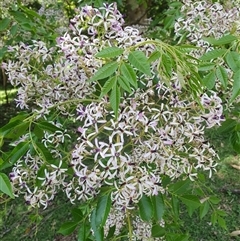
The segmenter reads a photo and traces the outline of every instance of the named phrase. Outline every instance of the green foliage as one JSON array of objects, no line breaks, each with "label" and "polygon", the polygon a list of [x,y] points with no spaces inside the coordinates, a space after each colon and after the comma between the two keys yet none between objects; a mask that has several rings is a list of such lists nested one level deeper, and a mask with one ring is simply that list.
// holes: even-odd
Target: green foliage
[{"label": "green foliage", "polygon": [[136,50],[132,52],[131,52],[128,57],[129,62],[138,70],[145,74],[150,76],[151,74],[150,66],[146,57],[144,53],[140,51]]},{"label": "green foliage", "polygon": [[8,178],[6,174],[2,173],[0,173],[0,192],[2,192],[6,194],[12,198],[14,198],[12,190],[12,187]]},{"label": "green foliage", "polygon": [[139,209],[139,213],[142,220],[146,221],[150,221],[153,215],[153,206],[151,200],[151,198],[145,195],[143,195],[138,204]]}]

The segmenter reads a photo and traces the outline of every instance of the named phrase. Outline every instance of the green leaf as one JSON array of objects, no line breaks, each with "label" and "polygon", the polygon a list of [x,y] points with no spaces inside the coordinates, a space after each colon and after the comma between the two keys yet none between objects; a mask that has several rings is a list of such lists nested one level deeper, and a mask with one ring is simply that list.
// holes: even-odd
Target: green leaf
[{"label": "green leaf", "polygon": [[116,47],[108,47],[104,49],[99,52],[95,55],[96,57],[107,58],[112,58],[116,57],[120,55],[124,52],[124,49]]},{"label": "green leaf", "polygon": [[102,227],[104,227],[106,221],[110,211],[111,205],[111,198],[109,193],[108,195],[102,196],[98,201],[96,209],[96,216],[95,223],[97,227],[97,228]]},{"label": "green leaf", "polygon": [[0,23],[0,32],[5,30],[9,27],[11,20],[9,18],[5,18],[1,20]]},{"label": "green leaf", "polygon": [[151,233],[153,238],[154,237],[162,237],[164,236],[166,232],[165,228],[157,224],[155,225],[153,225],[152,228]]},{"label": "green leaf", "polygon": [[44,133],[43,129],[39,128],[40,127],[36,124],[34,127],[33,132],[35,136],[39,139],[42,139],[44,135]]},{"label": "green leaf", "polygon": [[220,227],[221,227],[226,230],[227,230],[226,222],[225,219],[224,220],[221,216],[217,216],[217,221]]},{"label": "green leaf", "polygon": [[131,65],[124,63],[123,63],[120,68],[121,74],[125,79],[129,81],[132,86],[136,89],[137,87],[137,81],[136,74],[134,70],[131,66]]},{"label": "green leaf", "polygon": [[10,33],[12,36],[12,37],[16,35],[19,28],[19,26],[20,25],[17,24],[13,25],[10,29]]},{"label": "green leaf", "polygon": [[200,207],[200,219],[201,219],[208,213],[210,206],[208,201],[205,201]]},{"label": "green leaf", "polygon": [[82,221],[83,217],[83,215],[80,209],[76,208],[73,208],[71,211],[74,221],[78,222]]},{"label": "green leaf", "polygon": [[218,66],[216,70],[216,75],[217,77],[220,81],[224,88],[225,89],[227,88],[228,80],[228,75],[226,69],[221,66]]},{"label": "green leaf", "polygon": [[233,77],[234,83],[233,82],[233,87],[232,96],[231,94],[230,102],[231,102],[239,95],[240,91],[240,68],[238,71],[234,73]]},{"label": "green leaf", "polygon": [[62,131],[64,130],[51,123],[46,121],[43,121],[35,124],[41,129],[45,131],[55,132],[58,131]]},{"label": "green leaf", "polygon": [[176,194],[183,194],[187,192],[188,192],[188,190],[190,186],[191,182],[190,179],[186,179],[186,180],[179,181],[173,184],[171,184],[170,183],[169,188],[168,190],[173,193]]},{"label": "green leaf", "polygon": [[95,208],[92,212],[90,217],[91,225],[92,230],[93,230],[96,241],[103,241],[104,239],[103,240],[104,236],[104,231],[102,227],[100,228],[101,227],[97,227],[96,222],[96,210]]},{"label": "green leaf", "polygon": [[8,50],[9,49],[5,46],[1,48],[0,51],[0,60],[3,59]]},{"label": "green leaf", "polygon": [[196,197],[198,196],[192,195],[184,195],[178,198],[185,204],[185,205],[190,207],[194,209],[198,208],[201,204],[198,198]]},{"label": "green leaf", "polygon": [[[26,130],[22,131],[22,129],[25,124],[23,123],[25,118],[29,115],[25,113],[22,113],[12,118],[11,119],[7,124],[0,128],[0,136],[5,137],[9,134],[10,135],[14,133],[15,131],[16,137],[16,138],[20,136],[22,134],[18,135],[17,134],[19,132],[24,133],[25,131]],[[8,136],[8,138],[12,138],[10,137]],[[28,125],[27,121],[26,124]],[[13,137],[14,139],[14,136]]]},{"label": "green leaf", "polygon": [[164,25],[163,23],[164,29],[168,29],[174,26],[175,20],[176,17],[173,15],[168,15],[164,20]]},{"label": "green leaf", "polygon": [[213,45],[223,45],[231,43],[236,40],[238,39],[238,38],[234,36],[229,34],[229,35],[224,36],[218,39],[212,38],[203,37],[203,41],[204,40]]},{"label": "green leaf", "polygon": [[133,91],[131,90],[129,81],[127,80],[123,77],[118,77],[118,81],[117,81],[120,87],[126,91],[130,93]]},{"label": "green leaf", "polygon": [[220,134],[228,133],[232,132],[237,124],[237,121],[233,119],[227,119],[226,121],[222,122],[221,126],[217,129],[217,132]]},{"label": "green leaf", "polygon": [[20,9],[22,9],[24,13],[32,19],[37,18],[41,20],[42,20],[42,17],[35,11],[31,9],[29,9],[29,8],[22,5],[19,5]]},{"label": "green leaf", "polygon": [[27,151],[28,151],[30,146],[28,142],[21,142],[9,153],[11,154],[7,155],[5,162],[0,166],[0,170],[2,170],[13,165],[15,163],[23,156],[24,156]]},{"label": "green leaf", "polygon": [[35,27],[31,24],[33,23],[22,23],[21,25],[22,29],[27,31],[35,33],[36,31]]},{"label": "green leaf", "polygon": [[161,193],[160,193],[156,196],[152,196],[152,206],[153,204],[154,215],[153,215],[156,221],[161,221],[165,210],[165,207],[163,197]]},{"label": "green leaf", "polygon": [[207,62],[202,62],[204,63],[200,63],[198,69],[200,71],[207,71],[211,70],[215,67],[215,63]]},{"label": "green leaf", "polygon": [[112,90],[110,97],[110,104],[114,112],[116,119],[118,115],[118,111],[120,102],[120,90],[118,86],[117,85],[116,83]]},{"label": "green leaf", "polygon": [[211,214],[211,222],[214,226],[216,224],[218,215],[217,214],[215,211]]},{"label": "green leaf", "polygon": [[179,216],[179,199],[175,196],[172,195],[171,204],[173,205],[171,205],[173,213],[177,219]]},{"label": "green leaf", "polygon": [[228,50],[222,49],[216,49],[212,50],[208,52],[207,52],[199,59],[201,60],[206,61],[215,59],[224,55],[227,51]]},{"label": "green leaf", "polygon": [[150,221],[153,215],[153,207],[150,197],[149,197],[145,195],[143,195],[138,204],[139,209],[139,213],[142,220],[145,221]]},{"label": "green leaf", "polygon": [[76,228],[78,224],[78,222],[73,222],[69,221],[71,222],[67,222],[63,224],[62,225],[58,231],[58,233],[60,233],[64,235],[69,235],[74,232],[74,231]]},{"label": "green leaf", "polygon": [[86,223],[82,224],[81,225],[78,231],[78,241],[86,241],[87,235],[86,233],[87,229],[87,228],[85,224]]},{"label": "green leaf", "polygon": [[154,51],[153,54],[152,52],[148,59],[148,63],[150,64],[150,63],[160,59],[161,55],[162,54],[158,51]]},{"label": "green leaf", "polygon": [[38,151],[41,155],[42,159],[46,162],[50,164],[54,164],[56,165],[58,164],[58,160],[53,158],[53,157],[51,153],[44,145],[45,144],[43,144],[39,142],[34,142],[35,146],[36,149],[37,147],[37,153]]},{"label": "green leaf", "polygon": [[215,76],[214,72],[210,72],[209,74],[204,77],[202,81],[203,81],[203,83],[207,88],[211,90],[215,85]]},{"label": "green leaf", "polygon": [[151,72],[150,65],[147,58],[143,52],[138,50],[131,52],[128,57],[129,62],[136,68],[143,73],[149,76],[151,76]]},{"label": "green leaf", "polygon": [[114,236],[115,231],[116,229],[116,225],[112,226],[109,228],[109,230],[108,234],[106,238],[108,240],[113,240],[109,238],[113,238]]},{"label": "green leaf", "polygon": [[18,11],[9,11],[9,12],[19,24],[28,23],[32,24],[31,23],[31,20],[23,13]]},{"label": "green leaf", "polygon": [[235,130],[232,134],[230,139],[231,143],[232,146],[234,150],[238,153],[240,153],[240,132],[236,131]]},{"label": "green leaf", "polygon": [[18,120],[11,122],[6,125],[2,128],[0,130],[0,136],[5,136],[3,137],[11,139],[15,140],[17,139],[24,134],[25,134],[29,126],[29,123]]},{"label": "green leaf", "polygon": [[216,213],[220,216],[227,216],[227,214],[224,210],[218,209],[217,208]]},{"label": "green leaf", "polygon": [[220,200],[218,197],[214,196],[210,196],[209,201],[213,204],[217,204],[221,201]]},{"label": "green leaf", "polygon": [[240,68],[240,54],[238,52],[232,51],[230,52],[226,55],[226,61],[229,67],[235,72],[237,72]]},{"label": "green leaf", "polygon": [[99,69],[97,71],[94,75],[94,76],[89,79],[88,81],[90,82],[106,78],[110,76],[114,73],[115,73],[118,67],[118,63],[116,62],[109,62]]},{"label": "green leaf", "polygon": [[12,121],[7,124],[4,126],[0,128],[0,135],[4,137],[9,133],[11,132],[13,128],[21,124],[23,122],[19,120],[14,120],[16,121]]},{"label": "green leaf", "polygon": [[170,78],[172,77],[173,69],[173,65],[172,60],[170,56],[165,54],[162,54],[161,65],[161,66],[163,70],[164,74]]},{"label": "green leaf", "polygon": [[0,191],[6,194],[12,198],[14,198],[14,197],[11,184],[7,175],[3,173],[0,173]]},{"label": "green leaf", "polygon": [[104,84],[101,90],[100,98],[101,98],[105,95],[112,89],[114,85],[116,85],[117,80],[117,76],[113,76],[113,77],[108,79]]}]

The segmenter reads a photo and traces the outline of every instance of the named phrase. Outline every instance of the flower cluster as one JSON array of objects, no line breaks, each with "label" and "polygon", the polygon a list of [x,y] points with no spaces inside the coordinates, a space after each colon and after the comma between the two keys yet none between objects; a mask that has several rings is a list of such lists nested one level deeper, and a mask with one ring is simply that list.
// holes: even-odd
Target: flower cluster
[{"label": "flower cluster", "polygon": [[[162,176],[168,176],[173,180],[182,176],[194,180],[199,169],[208,171],[210,176],[215,169],[217,155],[204,136],[204,128],[220,124],[223,119],[222,112],[221,100],[214,92],[209,95],[205,93],[200,97],[202,106],[182,87],[176,75],[169,81],[171,86],[165,84],[161,79],[161,73],[156,74],[157,60],[151,64],[152,76],[137,73],[138,87],[130,93],[123,93],[117,117],[110,106],[109,97],[105,96],[100,99],[97,93],[100,83],[87,81],[105,64],[105,60],[96,57],[95,54],[107,47],[115,46],[123,48],[127,52],[116,60],[123,61],[127,59],[127,54],[131,48],[147,40],[140,35],[138,30],[131,27],[123,27],[123,19],[115,4],[105,5],[101,9],[96,9],[89,6],[83,7],[77,16],[71,20],[70,31],[58,39],[58,48],[49,48],[42,42],[34,41],[31,46],[22,43],[9,49],[16,54],[16,60],[3,64],[13,85],[19,86],[17,105],[21,108],[32,108],[35,117],[34,121],[52,119],[53,114],[66,120],[74,122],[72,126],[51,124],[66,130],[66,131],[57,130],[53,132],[45,131],[40,141],[49,151],[55,159],[55,163],[47,163],[39,153],[30,150],[27,155],[16,163],[10,176],[16,195],[24,192],[26,201],[32,206],[47,205],[54,197],[58,190],[63,189],[71,202],[87,201],[96,197],[103,187],[108,187],[111,193],[112,210],[106,225],[106,229],[111,227],[113,217],[119,216],[115,221],[117,226],[116,235],[124,225],[126,212],[136,209],[137,204],[143,195],[150,196],[167,192],[162,185]],[[133,225],[137,227],[134,234],[140,239],[144,240],[149,238],[151,226],[141,222],[137,217]],[[78,136],[70,155],[66,155],[62,149],[65,139],[69,139],[69,133],[74,137],[74,131]],[[147,57],[154,51],[154,45],[143,44],[136,49],[144,52]],[[57,57],[52,56],[57,52]],[[29,139],[33,138],[29,133]],[[77,127],[72,131],[73,126]],[[21,140],[26,140],[27,136]]]},{"label": "flower cluster", "polygon": [[[218,39],[228,34],[239,35],[240,28],[240,24],[239,20],[240,14],[239,10],[240,6],[239,1],[227,1],[222,4],[218,2],[212,3],[212,1],[199,1],[185,0],[181,10],[182,16],[175,21],[175,35],[181,39],[185,36],[192,45],[199,47],[198,49],[192,50],[190,54],[194,57],[197,58],[210,51],[215,49],[219,49],[219,46],[215,46],[211,44],[204,38],[209,37]],[[216,69],[219,65],[225,70],[227,77],[227,84],[225,87],[217,76],[216,81],[213,88],[221,97],[225,101],[224,110],[231,110],[234,104],[230,100],[233,90],[233,81],[234,72],[224,60],[223,56],[210,61],[210,62],[215,63]],[[208,121],[212,122],[216,119],[222,118],[220,113],[211,117],[214,119]],[[234,103],[239,103],[240,100],[238,96]],[[210,118],[207,115],[206,118]]]},{"label": "flower cluster", "polygon": [[199,1],[185,0],[181,10],[182,16],[176,20],[174,28],[175,28],[175,33],[177,37],[181,37],[186,34],[187,39],[193,44],[199,47],[201,47],[199,51],[194,51],[195,56],[199,56],[203,53],[212,49],[210,45],[207,41],[203,40],[203,37],[213,37],[218,39],[235,28],[239,32],[239,22],[238,24],[239,16],[239,5],[235,6],[231,8],[226,8],[218,2],[212,3],[212,1]]}]

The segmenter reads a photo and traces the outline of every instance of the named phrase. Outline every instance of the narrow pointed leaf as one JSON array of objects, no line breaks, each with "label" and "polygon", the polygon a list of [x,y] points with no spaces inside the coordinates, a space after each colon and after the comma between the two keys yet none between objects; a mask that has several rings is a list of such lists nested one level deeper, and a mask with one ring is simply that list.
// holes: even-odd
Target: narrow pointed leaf
[{"label": "narrow pointed leaf", "polygon": [[149,197],[145,195],[143,195],[138,204],[139,209],[139,213],[142,220],[146,221],[150,221],[153,215],[153,207],[150,197]]},{"label": "narrow pointed leaf", "polygon": [[120,68],[121,74],[127,81],[129,81],[132,86],[136,89],[137,87],[137,79],[136,74],[134,70],[131,66],[131,65],[124,63],[123,63]]},{"label": "narrow pointed leaf", "polygon": [[211,70],[215,67],[215,63],[207,62],[202,62],[204,63],[200,63],[198,69],[200,71],[207,71]]},{"label": "narrow pointed leaf", "polygon": [[149,76],[151,75],[151,72],[150,65],[147,58],[143,52],[138,50],[135,51],[130,53],[128,57],[129,62],[136,68],[141,72]]},{"label": "narrow pointed leaf", "polygon": [[235,72],[237,72],[240,68],[240,54],[238,52],[232,51],[230,52],[226,55],[226,61],[229,67]]},{"label": "narrow pointed leaf", "polygon": [[187,180],[180,181],[173,184],[170,184],[169,187],[169,191],[175,194],[179,194],[181,195],[187,192],[190,186],[191,182],[189,179],[185,179]]},{"label": "narrow pointed leaf", "polygon": [[45,147],[44,144],[37,142],[33,143],[35,144],[35,148],[37,148],[37,152],[41,154],[42,159],[46,162],[50,164],[54,164],[57,165],[58,163],[57,159],[54,159],[51,153],[48,149],[48,148]]},{"label": "narrow pointed leaf", "polygon": [[232,97],[231,95],[230,102],[232,102],[240,93],[240,68],[235,74],[234,72],[233,79],[234,81],[233,86]]},{"label": "narrow pointed leaf", "polygon": [[103,228],[97,227],[96,222],[96,210],[95,208],[92,212],[90,217],[91,227],[94,233],[95,239],[97,241],[103,241],[104,239],[103,240],[104,236],[104,232]]},{"label": "narrow pointed leaf", "polygon": [[87,222],[83,222],[85,223],[82,223],[78,231],[78,237],[77,241],[86,241],[91,231],[90,230],[90,226]]},{"label": "narrow pointed leaf", "polygon": [[215,85],[215,76],[214,72],[210,72],[209,74],[204,77],[202,81],[203,81],[203,83],[207,88],[211,90]]},{"label": "narrow pointed leaf", "polygon": [[111,201],[110,194],[106,195],[101,197],[100,198],[97,204],[96,211],[96,218],[95,222],[97,227],[104,227],[106,221],[110,211],[111,205]]},{"label": "narrow pointed leaf", "polygon": [[165,210],[165,207],[163,197],[161,193],[157,194],[159,195],[153,196],[152,197],[152,206],[153,204],[154,215],[153,215],[156,221],[161,221]]},{"label": "narrow pointed leaf", "polygon": [[71,211],[72,215],[74,219],[74,221],[79,222],[83,219],[83,215],[80,209],[76,208],[73,208]]},{"label": "narrow pointed leaf", "polygon": [[233,119],[226,119],[217,130],[217,133],[221,134],[228,133],[232,132],[236,126],[237,125],[237,121]]},{"label": "narrow pointed leaf", "polygon": [[176,196],[172,196],[171,202],[172,210],[174,214],[174,216],[178,218],[179,216],[179,200]]},{"label": "narrow pointed leaf", "polygon": [[6,168],[7,167],[11,166],[15,163],[22,157],[24,156],[29,149],[30,146],[28,142],[21,142],[9,153],[11,154],[7,155],[5,162],[0,166],[0,170],[2,170]]},{"label": "narrow pointed leaf", "polygon": [[164,74],[170,78],[171,78],[173,70],[172,69],[173,65],[172,60],[169,55],[166,54],[162,54],[162,61],[161,59],[162,63],[161,62],[162,66],[163,71],[164,69]]},{"label": "narrow pointed leaf", "polygon": [[213,50],[212,50],[204,54],[200,59],[201,60],[206,61],[215,59],[224,55],[227,51],[228,50],[220,49],[215,49]]},{"label": "narrow pointed leaf", "polygon": [[12,129],[21,124],[23,122],[20,120],[14,120],[16,121],[12,121],[0,128],[0,134],[1,136],[5,136],[12,131]]},{"label": "narrow pointed leaf", "polygon": [[155,61],[159,59],[160,59],[161,55],[162,54],[158,51],[154,51],[149,57],[148,59],[148,63],[154,62]]},{"label": "narrow pointed leaf", "polygon": [[118,116],[118,112],[120,101],[120,90],[118,86],[117,85],[116,83],[112,90],[110,97],[110,104],[115,114],[115,118],[116,117]]},{"label": "narrow pointed leaf", "polygon": [[224,219],[220,216],[217,217],[217,221],[219,225],[219,226],[226,230],[227,230],[226,222],[225,219]]},{"label": "narrow pointed leaf", "polygon": [[214,204],[216,204],[220,203],[220,199],[218,197],[214,196],[210,196],[209,201]]},{"label": "narrow pointed leaf", "polygon": [[3,136],[10,139],[16,139],[24,134],[25,134],[26,130],[28,129],[29,123],[17,119],[17,120],[12,121],[7,124],[8,125],[3,126],[0,130],[0,136]]},{"label": "narrow pointed leaf", "polygon": [[14,198],[14,197],[11,184],[9,180],[9,179],[6,174],[2,173],[0,173],[0,192],[2,192],[6,194],[12,198]]},{"label": "narrow pointed leaf", "polygon": [[102,50],[95,55],[96,57],[107,58],[111,58],[116,57],[122,54],[124,50],[124,49],[116,47],[110,47],[106,48]]},{"label": "narrow pointed leaf", "polygon": [[99,69],[98,70],[94,75],[94,76],[89,79],[89,82],[98,80],[106,78],[112,75],[116,71],[118,67],[118,63],[116,62],[109,62]]},{"label": "narrow pointed leaf", "polygon": [[157,224],[155,225],[153,225],[152,228],[151,233],[153,238],[154,237],[163,237],[165,235],[166,231],[167,230],[163,227]]},{"label": "narrow pointed leaf", "polygon": [[31,23],[31,20],[23,13],[19,11],[9,11],[9,12],[19,24],[27,23]]},{"label": "narrow pointed leaf", "polygon": [[46,121],[42,121],[42,122],[37,123],[38,127],[43,130],[52,132],[59,131],[63,131],[62,129],[51,123]]},{"label": "narrow pointed leaf", "polygon": [[9,18],[5,18],[1,20],[0,23],[0,32],[6,30],[8,27],[11,21]]},{"label": "narrow pointed leaf", "polygon": [[107,94],[113,87],[115,84],[116,86],[117,76],[112,76],[114,77],[109,78],[104,84],[101,90],[100,98],[101,98]]},{"label": "narrow pointed leaf", "polygon": [[224,36],[218,39],[212,38],[203,37],[203,41],[204,40],[213,45],[223,45],[231,43],[236,40],[237,40],[237,37],[234,36],[229,34],[229,35]]},{"label": "narrow pointed leaf", "polygon": [[184,195],[178,198],[187,206],[189,206],[193,208],[194,209],[198,208],[201,204],[199,200],[196,196],[192,195]]},{"label": "narrow pointed leaf", "polygon": [[207,201],[205,201],[200,207],[200,219],[202,219],[208,212],[210,208],[209,202]]},{"label": "narrow pointed leaf", "polygon": [[127,81],[129,80],[127,80],[123,77],[118,77],[118,81],[117,81],[120,87],[126,91],[130,93],[132,92],[131,88],[130,87],[130,83]]},{"label": "narrow pointed leaf", "polygon": [[76,228],[78,224],[77,222],[67,222],[63,224],[62,225],[58,231],[58,233],[60,233],[64,235],[68,235],[72,233],[73,233]]},{"label": "narrow pointed leaf", "polygon": [[218,78],[225,89],[227,88],[228,80],[228,75],[226,69],[221,66],[219,66],[216,70],[216,74],[217,78]]}]

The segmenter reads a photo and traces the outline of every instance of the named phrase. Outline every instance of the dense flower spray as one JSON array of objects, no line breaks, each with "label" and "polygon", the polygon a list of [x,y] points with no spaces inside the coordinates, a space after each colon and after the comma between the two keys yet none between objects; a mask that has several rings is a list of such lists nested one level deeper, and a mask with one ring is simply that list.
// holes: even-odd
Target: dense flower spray
[{"label": "dense flower spray", "polygon": [[[51,164],[45,160],[44,156],[35,145],[29,152],[15,164],[10,175],[15,195],[24,194],[27,203],[33,207],[42,205],[46,208],[59,190],[64,190],[67,196],[72,203],[87,201],[94,199],[102,189],[107,187],[111,194],[112,208],[106,224],[106,231],[115,223],[117,235],[125,224],[126,214],[135,210],[138,202],[144,196],[151,196],[169,192],[162,184],[162,177],[167,176],[172,180],[179,178],[186,178],[195,179],[199,169],[208,171],[210,178],[215,168],[217,155],[214,150],[204,136],[204,129],[220,124],[224,120],[221,100],[214,92],[199,94],[200,103],[196,101],[182,85],[178,75],[174,73],[167,85],[158,71],[159,59],[151,62],[151,75],[138,72],[136,76],[137,86],[129,91],[122,91],[119,107],[117,114],[112,110],[108,94],[99,98],[99,89],[103,84],[99,81],[88,81],[106,63],[106,59],[97,58],[96,54],[106,47],[117,47],[125,49],[123,54],[115,59],[120,63],[126,59],[131,49],[142,51],[148,58],[155,50],[154,44],[148,43],[144,44],[148,39],[142,37],[136,28],[128,27],[123,27],[124,20],[121,14],[117,9],[115,4],[105,5],[101,9],[96,9],[90,6],[83,7],[75,18],[71,20],[70,29],[66,34],[58,39],[56,48],[48,48],[43,42],[35,41],[30,45],[22,43],[8,50],[15,53],[16,60],[3,64],[11,84],[19,87],[18,91],[17,104],[21,109],[27,109],[32,112],[33,122],[43,121],[52,124],[40,135],[29,132],[12,145],[29,140],[33,141],[37,138],[38,142],[48,150],[54,160]],[[149,240],[151,225],[143,222],[136,216],[133,221],[134,233],[136,240]],[[70,139],[75,137],[75,142],[71,143]],[[56,130],[51,130],[54,125]]]}]

